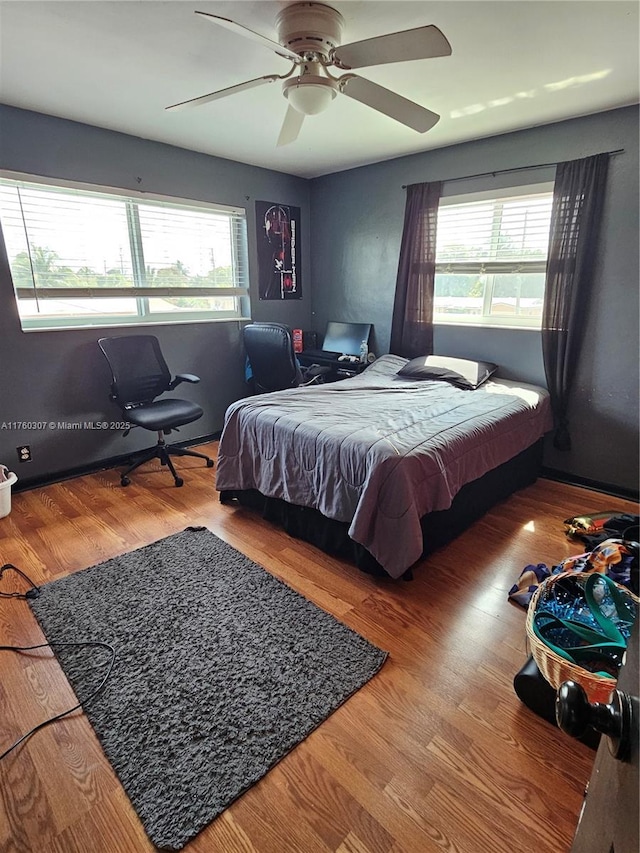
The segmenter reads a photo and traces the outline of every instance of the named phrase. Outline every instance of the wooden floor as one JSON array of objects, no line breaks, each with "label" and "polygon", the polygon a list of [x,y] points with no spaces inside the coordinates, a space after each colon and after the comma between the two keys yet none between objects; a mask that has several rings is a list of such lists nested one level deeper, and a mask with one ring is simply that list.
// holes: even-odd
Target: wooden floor
[{"label": "wooden floor", "polygon": [[[131,550],[195,524],[201,524],[390,654],[381,672],[187,846],[187,853],[210,851],[276,853],[387,853],[445,851],[452,853],[557,853],[568,851],[595,753],[531,713],[516,697],[511,682],[526,658],[525,611],[507,602],[507,591],[527,563],[554,564],[582,548],[564,537],[562,519],[587,510],[638,511],[634,504],[582,489],[541,480],[494,509],[455,542],[423,561],[411,583],[375,580],[268,525],[250,511],[218,503],[213,472],[193,459],[180,459],[186,485],[176,490],[166,471],[144,469],[125,490],[112,470],[13,495],[13,512],[0,521],[0,562],[13,562],[39,584]],[[120,853],[154,850],[82,711],[40,731],[0,763],[0,851]],[[48,656],[38,660],[0,652],[0,753],[30,727],[73,704],[73,695],[55,660]],[[0,598],[0,644],[33,645],[44,639],[25,601]],[[17,589],[20,585],[6,574],[2,590]],[[216,455],[215,442],[202,448]]]}]

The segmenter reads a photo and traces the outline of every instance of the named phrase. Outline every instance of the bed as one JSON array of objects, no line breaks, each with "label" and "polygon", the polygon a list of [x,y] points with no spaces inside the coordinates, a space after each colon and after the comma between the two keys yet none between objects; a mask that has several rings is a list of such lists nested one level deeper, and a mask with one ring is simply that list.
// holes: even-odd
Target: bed
[{"label": "bed", "polygon": [[407,359],[385,354],[356,377],[330,384],[289,389],[239,400],[228,408],[219,447],[216,483],[222,502],[236,501],[261,509],[265,516],[327,551],[353,559],[363,570],[405,578],[417,561],[453,537],[493,504],[536,479],[541,459],[541,438],[552,427],[548,391],[536,386],[491,377],[474,390],[462,389],[439,377],[419,380],[397,374],[411,366]]}]

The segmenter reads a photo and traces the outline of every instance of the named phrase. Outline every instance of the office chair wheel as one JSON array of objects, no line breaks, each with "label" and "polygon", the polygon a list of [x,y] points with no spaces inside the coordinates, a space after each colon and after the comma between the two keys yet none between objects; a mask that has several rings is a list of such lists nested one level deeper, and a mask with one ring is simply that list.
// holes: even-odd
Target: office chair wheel
[{"label": "office chair wheel", "polygon": [[131,481],[128,477],[124,476],[122,477],[121,478],[121,486],[125,487],[129,485]]},{"label": "office chair wheel", "polygon": [[175,480],[175,486],[178,487],[184,486],[183,485],[184,482],[182,478],[178,477]]},{"label": "office chair wheel", "polygon": [[214,465],[214,461],[210,459],[207,459],[206,466],[208,468],[212,468]]}]

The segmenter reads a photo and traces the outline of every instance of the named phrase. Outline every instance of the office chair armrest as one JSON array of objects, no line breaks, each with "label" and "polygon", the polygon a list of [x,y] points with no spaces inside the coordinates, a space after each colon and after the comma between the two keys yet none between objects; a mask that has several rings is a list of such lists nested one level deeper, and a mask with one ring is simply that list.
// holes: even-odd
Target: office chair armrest
[{"label": "office chair armrest", "polygon": [[177,374],[169,386],[170,391],[174,389],[183,382],[186,382],[194,384],[199,383],[200,377],[193,374]]}]

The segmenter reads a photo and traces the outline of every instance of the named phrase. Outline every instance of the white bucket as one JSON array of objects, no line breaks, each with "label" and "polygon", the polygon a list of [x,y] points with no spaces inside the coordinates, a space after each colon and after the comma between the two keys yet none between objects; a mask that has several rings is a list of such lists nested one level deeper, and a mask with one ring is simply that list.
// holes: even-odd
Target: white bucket
[{"label": "white bucket", "polygon": [[0,518],[7,516],[11,510],[11,487],[17,480],[16,473],[8,472],[6,480],[0,482]]}]

